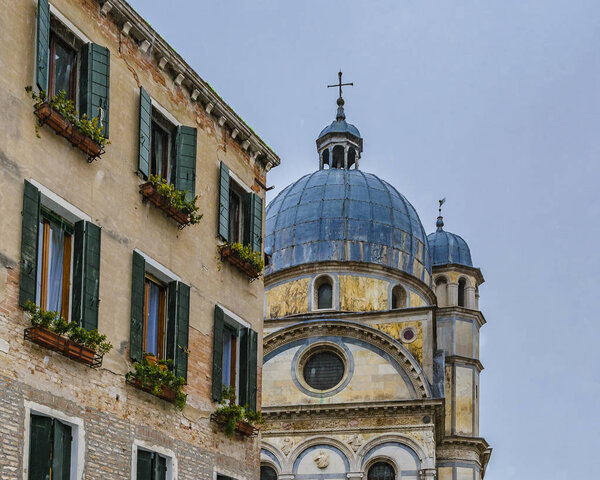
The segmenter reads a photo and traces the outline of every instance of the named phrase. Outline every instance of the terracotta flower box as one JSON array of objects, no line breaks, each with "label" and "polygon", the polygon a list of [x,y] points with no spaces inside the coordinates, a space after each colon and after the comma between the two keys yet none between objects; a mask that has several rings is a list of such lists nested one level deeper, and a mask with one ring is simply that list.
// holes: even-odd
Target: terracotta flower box
[{"label": "terracotta flower box", "polygon": [[260,272],[251,263],[241,259],[232,249],[230,245],[225,245],[220,249],[221,259],[226,260],[248,276],[252,279],[256,279],[260,276]]},{"label": "terracotta flower box", "polygon": [[[235,427],[235,431],[245,436],[253,436],[257,434],[259,429],[247,422],[241,421],[237,421]],[[222,416],[214,416],[214,421],[219,425],[225,425],[227,422],[226,418]]]},{"label": "terracotta flower box", "polygon": [[126,381],[131,385],[141,390],[156,396],[171,403],[174,403],[176,399],[176,392],[175,390],[163,385],[162,388],[162,393],[158,395],[155,395],[150,387],[142,385],[139,379],[134,379],[131,381]]},{"label": "terracotta flower box", "polygon": [[146,182],[140,186],[140,191],[145,201],[149,201],[164,212],[170,217],[180,224],[180,229],[190,223],[190,218],[188,214],[171,206],[168,199],[158,193],[156,186],[150,182]]},{"label": "terracotta flower box", "polygon": [[72,340],[39,326],[33,326],[25,329],[24,338],[48,349],[56,351],[69,358],[92,367],[97,367],[101,365],[103,357],[93,350]]},{"label": "terracotta flower box", "polygon": [[58,112],[50,107],[47,101],[35,110],[35,114],[39,119],[41,124],[47,125],[60,135],[67,139],[72,145],[77,147],[87,155],[89,161],[99,157],[104,153],[103,147],[91,138],[85,135],[72,125]]}]

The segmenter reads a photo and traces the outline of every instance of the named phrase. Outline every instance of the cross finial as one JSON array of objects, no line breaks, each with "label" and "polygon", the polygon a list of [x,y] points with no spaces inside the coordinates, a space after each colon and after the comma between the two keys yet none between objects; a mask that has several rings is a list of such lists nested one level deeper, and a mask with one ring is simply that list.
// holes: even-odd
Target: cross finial
[{"label": "cross finial", "polygon": [[439,214],[436,223],[437,231],[442,231],[443,229],[444,224],[442,214],[441,215],[442,205],[445,203],[446,199],[445,197],[439,200],[439,206],[438,210]]},{"label": "cross finial", "polygon": [[353,82],[347,83],[342,83],[342,73],[340,70],[338,73],[338,84],[328,85],[328,88],[335,87],[339,87],[339,96],[341,99],[342,95],[342,87],[345,86],[353,86]]}]

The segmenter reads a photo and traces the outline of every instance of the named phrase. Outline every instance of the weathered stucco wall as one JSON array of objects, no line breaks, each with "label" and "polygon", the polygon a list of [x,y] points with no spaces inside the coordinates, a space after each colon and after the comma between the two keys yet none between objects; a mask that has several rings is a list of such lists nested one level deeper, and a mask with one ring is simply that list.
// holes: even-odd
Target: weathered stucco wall
[{"label": "weathered stucco wall", "polygon": [[308,302],[309,278],[302,278],[277,285],[265,291],[265,318],[277,318],[296,314],[307,313],[309,306]]}]

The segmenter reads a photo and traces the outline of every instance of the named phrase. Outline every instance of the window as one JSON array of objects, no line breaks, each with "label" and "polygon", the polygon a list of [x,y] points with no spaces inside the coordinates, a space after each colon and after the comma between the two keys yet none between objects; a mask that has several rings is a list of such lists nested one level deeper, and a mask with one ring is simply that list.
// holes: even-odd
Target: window
[{"label": "window", "polygon": [[57,22],[52,22],[50,34],[49,59],[48,96],[52,97],[61,91],[65,91],[69,99],[75,102],[77,90],[77,65],[78,57],[75,37]]},{"label": "window", "polygon": [[262,198],[252,192],[248,192],[238,183],[232,177],[226,164],[221,161],[219,180],[219,212],[218,235],[227,243],[240,243],[251,246],[255,252],[262,252]]},{"label": "window", "polygon": [[144,346],[143,344],[144,352],[153,354],[159,359],[165,359],[164,342],[165,337],[166,295],[167,291],[166,287],[153,277],[147,273],[145,280],[144,301]]},{"label": "window", "polygon": [[332,155],[332,168],[344,168],[344,147],[339,145],[338,145],[333,148]]},{"label": "window", "polygon": [[236,383],[238,368],[237,361],[238,341],[237,330],[229,325],[225,325],[223,332],[222,381],[223,385],[237,387]]},{"label": "window", "polygon": [[406,308],[407,303],[407,293],[405,289],[399,285],[395,285],[392,291],[392,309]]},{"label": "window", "polygon": [[395,472],[393,467],[388,462],[378,461],[369,468],[368,473],[367,480],[395,480]]},{"label": "window", "polygon": [[73,226],[60,217],[46,209],[42,208],[38,232],[38,257],[36,289],[36,302],[43,310],[60,312],[63,317],[68,320],[70,307],[70,298],[72,251]]},{"label": "window", "polygon": [[337,386],[343,379],[345,372],[345,367],[344,362],[338,353],[330,349],[320,349],[319,351],[310,354],[303,364],[302,372],[305,382],[312,388],[316,390],[325,391],[329,390]]},{"label": "window", "polygon": [[89,330],[98,329],[101,231],[99,227],[86,220],[86,215],[41,185],[25,181],[22,216],[21,258],[19,304],[24,307],[28,301],[35,303],[43,310],[59,312],[66,319],[72,321]]},{"label": "window", "polygon": [[333,293],[332,282],[330,278],[326,276],[323,276],[318,278],[315,282],[315,289],[317,309],[329,309],[333,308]]},{"label": "window", "polygon": [[464,307],[465,305],[465,288],[466,282],[464,278],[460,278],[458,284],[458,306]]},{"label": "window", "polygon": [[130,340],[130,358],[140,362],[143,353],[152,353],[160,360],[173,360],[173,373],[187,380],[190,287],[179,280],[176,275],[137,249],[133,252],[132,273]]},{"label": "window", "polygon": [[167,480],[168,461],[167,457],[154,452],[139,448],[138,447],[137,456],[137,461],[136,480]]},{"label": "window", "polygon": [[174,183],[171,176],[172,170],[171,160],[174,147],[174,134],[175,126],[168,121],[155,107],[152,111],[151,138],[151,157],[150,174],[160,176],[170,183]]},{"label": "window", "polygon": [[214,315],[213,371],[212,384],[212,396],[214,401],[220,402],[222,398],[222,391],[223,385],[236,387],[236,393],[240,405],[248,405],[251,410],[255,411],[257,407],[256,401],[257,385],[257,332],[243,325],[235,319],[233,314],[226,313],[222,307],[216,305]]},{"label": "window", "polygon": [[441,276],[435,279],[435,292],[437,299],[437,303],[438,307],[443,307],[447,306],[447,282],[445,277]]},{"label": "window", "polygon": [[30,419],[29,465],[28,472],[28,480],[50,479],[55,480],[71,480],[72,427],[54,418],[31,413]]},{"label": "window", "polygon": [[277,480],[277,474],[274,468],[268,465],[261,465],[260,470],[260,480]]}]

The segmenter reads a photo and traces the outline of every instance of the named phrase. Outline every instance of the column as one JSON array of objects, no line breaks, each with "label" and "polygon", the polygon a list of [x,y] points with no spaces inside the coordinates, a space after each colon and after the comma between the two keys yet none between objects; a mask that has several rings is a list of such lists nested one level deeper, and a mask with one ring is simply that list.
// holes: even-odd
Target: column
[{"label": "column", "polygon": [[448,283],[447,290],[447,305],[450,306],[457,306],[458,304],[458,283],[454,282],[452,283]]}]

